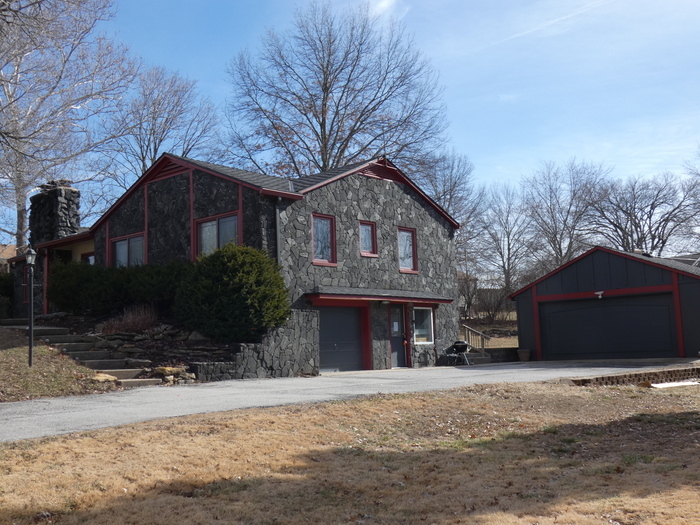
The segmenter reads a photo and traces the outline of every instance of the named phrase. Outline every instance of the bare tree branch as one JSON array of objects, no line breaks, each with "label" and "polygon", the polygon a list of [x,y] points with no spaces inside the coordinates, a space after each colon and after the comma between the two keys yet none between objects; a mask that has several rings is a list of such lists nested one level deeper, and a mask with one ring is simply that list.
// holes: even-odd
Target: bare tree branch
[{"label": "bare tree branch", "polygon": [[269,31],[263,40],[257,57],[242,53],[230,63],[229,70],[233,91],[228,110],[231,155],[246,167],[273,174],[299,176],[328,169],[383,154],[410,166],[436,149],[446,127],[436,75],[399,24],[394,23],[382,28],[365,6],[336,15],[327,4],[312,3],[306,10],[297,11],[293,31],[285,34]]}]

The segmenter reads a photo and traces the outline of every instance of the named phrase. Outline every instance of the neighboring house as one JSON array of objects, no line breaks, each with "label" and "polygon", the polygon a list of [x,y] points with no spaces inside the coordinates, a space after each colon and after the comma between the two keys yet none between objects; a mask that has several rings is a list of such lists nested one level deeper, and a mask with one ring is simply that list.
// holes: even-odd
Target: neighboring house
[{"label": "neighboring house", "polygon": [[[383,369],[392,367],[433,365],[437,354],[458,337],[454,235],[459,225],[391,162],[380,158],[293,180],[273,177],[165,154],[88,230],[80,232],[76,221],[62,220],[72,226],[51,234],[60,220],[42,224],[39,217],[56,208],[54,192],[63,206],[71,203],[76,191],[60,183],[33,197],[30,220],[39,231],[32,230],[32,243],[41,257],[36,268],[44,288],[52,259],[82,260],[105,266],[160,265],[173,259],[192,260],[231,241],[261,249],[278,260],[288,290],[293,312],[285,327],[272,330],[263,344],[279,353],[276,363],[263,365],[265,375],[290,375],[331,370]],[[38,292],[38,310],[48,312],[51,304]],[[17,257],[16,281],[21,281],[23,262]]]},{"label": "neighboring house", "polygon": [[599,247],[595,247],[580,256],[511,295],[517,305],[519,347],[534,350],[534,357],[540,360],[681,357],[696,357],[700,350],[700,325],[697,321],[700,315],[700,269],[677,261]]},{"label": "neighboring house", "polygon": [[0,273],[10,273],[10,265],[8,262],[8,260],[16,256],[16,246],[8,244],[0,244]]}]

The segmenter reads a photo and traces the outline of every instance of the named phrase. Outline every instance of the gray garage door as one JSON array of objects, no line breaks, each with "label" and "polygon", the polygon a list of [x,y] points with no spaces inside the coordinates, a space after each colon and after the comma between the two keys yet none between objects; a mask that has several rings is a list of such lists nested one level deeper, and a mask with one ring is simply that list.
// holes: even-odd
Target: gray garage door
[{"label": "gray garage door", "polygon": [[677,356],[673,302],[671,293],[654,295],[596,299],[592,300],[544,303],[540,305],[542,345],[544,360],[670,357]]},{"label": "gray garage door", "polygon": [[363,369],[362,360],[361,328],[360,309],[349,307],[325,307],[319,308],[320,314],[320,372],[359,370]]}]

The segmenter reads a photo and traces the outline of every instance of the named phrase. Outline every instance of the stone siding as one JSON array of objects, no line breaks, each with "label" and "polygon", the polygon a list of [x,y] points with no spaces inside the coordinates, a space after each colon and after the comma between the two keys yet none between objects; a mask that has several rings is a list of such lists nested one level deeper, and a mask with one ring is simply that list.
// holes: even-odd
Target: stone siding
[{"label": "stone siding", "polygon": [[77,233],[80,227],[79,207],[80,197],[80,191],[68,186],[68,181],[51,182],[41,186],[41,191],[30,198],[30,213],[29,218],[30,244],[34,245],[64,237]]},{"label": "stone siding", "polygon": [[239,209],[239,185],[232,181],[228,181],[222,178],[195,169],[193,176],[193,185],[194,201],[193,205],[194,219],[197,220],[216,215],[223,214],[235,211]]},{"label": "stone siding", "polygon": [[301,375],[318,375],[319,371],[318,365],[319,323],[318,312],[313,310],[293,310],[289,319],[284,326],[270,330],[261,343],[238,344],[233,346],[233,361],[209,363],[191,363],[190,369],[201,381],[216,381],[232,379],[244,379],[274,377],[293,377]]},{"label": "stone siding", "polygon": [[145,228],[144,225],[144,189],[140,188],[131,195],[113,212],[109,219],[109,234],[111,239],[143,232]]},{"label": "stone siding", "polygon": [[[424,292],[428,291],[442,297],[457,298],[454,238],[454,229],[438,212],[408,186],[387,180],[354,174],[310,192],[303,200],[282,203],[280,216],[281,230],[280,262],[293,307],[302,309],[307,303],[303,295],[318,286],[369,288]],[[440,304],[434,311],[435,345],[413,345],[411,355],[413,366],[429,366],[435,363],[435,349],[441,351],[459,337],[456,306],[452,304]],[[337,266],[321,266],[312,264],[312,212],[335,216]],[[388,338],[382,327],[388,325],[381,307],[372,305],[373,365],[377,368],[389,367]],[[413,228],[416,232],[418,274],[399,272],[398,227]],[[378,257],[364,257],[360,255],[359,220],[375,222]],[[407,313],[412,317],[412,309]]]},{"label": "stone siding", "polygon": [[148,186],[148,263],[158,265],[164,264],[175,259],[191,260],[191,248],[189,174],[181,174],[152,182]]}]

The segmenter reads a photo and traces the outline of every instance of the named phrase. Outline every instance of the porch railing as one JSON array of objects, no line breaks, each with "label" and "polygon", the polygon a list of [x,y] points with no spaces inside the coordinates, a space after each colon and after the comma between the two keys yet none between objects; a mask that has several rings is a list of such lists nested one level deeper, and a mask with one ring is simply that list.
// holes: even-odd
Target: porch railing
[{"label": "porch railing", "polygon": [[465,330],[465,341],[470,345],[475,348],[479,348],[483,352],[485,349],[486,341],[490,341],[491,337],[475,329],[463,324],[462,326]]}]

